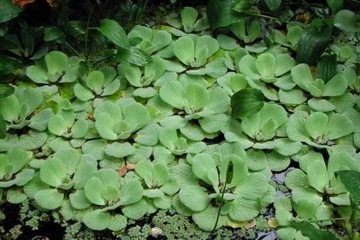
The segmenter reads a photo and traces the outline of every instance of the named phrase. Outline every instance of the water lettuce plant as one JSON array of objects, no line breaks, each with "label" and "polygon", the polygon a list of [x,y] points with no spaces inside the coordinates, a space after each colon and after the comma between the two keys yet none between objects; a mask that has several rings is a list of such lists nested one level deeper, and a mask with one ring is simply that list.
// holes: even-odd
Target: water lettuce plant
[{"label": "water lettuce plant", "polygon": [[150,121],[150,116],[146,108],[142,105],[134,101],[120,101],[117,103],[105,102],[99,106],[94,110],[95,124],[97,130],[102,138],[110,140],[122,139],[126,139],[134,132],[138,130],[147,125]]},{"label": "water lettuce plant", "polygon": [[162,161],[151,162],[150,160],[142,160],[137,163],[134,170],[144,181],[147,189],[144,190],[144,196],[149,206],[149,209],[153,208],[154,209],[168,209],[172,206],[172,201],[171,197],[179,190],[179,185],[175,179],[175,178],[170,175],[170,170],[166,163]]},{"label": "water lettuce plant", "polygon": [[[196,68],[204,66],[207,62],[208,58],[215,54],[219,49],[219,44],[216,39],[206,35],[202,36],[191,35],[187,35],[177,39],[174,43],[173,48],[174,55],[185,65],[191,67]],[[183,49],[188,49],[188,51],[183,51]]]},{"label": "water lettuce plant", "polygon": [[[299,159],[300,169],[292,169],[287,175],[285,181],[286,186],[291,190],[291,196],[292,208],[296,214],[296,218],[310,220],[324,221],[324,224],[329,224],[328,220],[336,214],[346,217],[348,214],[347,208],[351,207],[349,193],[335,173],[340,170],[344,170],[353,169],[358,171],[360,166],[357,157],[344,152],[337,152],[331,153],[327,164],[321,154],[311,151]],[[277,207],[277,212],[276,214],[282,226],[289,225],[289,220],[293,218],[291,215],[291,207],[281,209]]]},{"label": "water lettuce plant", "polygon": [[[135,179],[122,179],[115,170],[109,169],[101,169],[87,181],[84,187],[84,192],[87,199],[93,204],[99,206],[103,206],[103,208],[95,209],[86,213],[83,217],[82,221],[90,228],[96,230],[103,230],[107,228],[114,231],[118,231],[126,227],[127,223],[127,217],[134,219],[140,219],[147,211],[147,203],[142,199],[144,191],[139,181]],[[121,210],[122,214],[116,212],[119,207]]]},{"label": "water lettuce plant", "polygon": [[177,29],[183,30],[185,33],[176,31],[171,31],[179,35],[183,35],[186,33],[197,32],[203,31],[209,29],[210,27],[208,23],[208,20],[205,13],[201,13],[202,17],[199,17],[199,13],[195,8],[191,7],[185,7],[180,11],[180,16],[174,15],[170,15],[166,20],[167,23],[171,26]]},{"label": "water lettuce plant", "polygon": [[133,39],[138,39],[140,40],[137,46],[145,52],[151,55],[151,54],[155,54],[159,55],[163,57],[166,56],[161,53],[167,53],[166,48],[167,48],[171,45],[172,41],[172,37],[170,33],[164,30],[162,30],[154,29],[143,26],[137,25],[129,32],[127,36],[130,40]]},{"label": "water lettuce plant", "polygon": [[[160,88],[159,93],[161,99],[179,111],[184,111],[184,118],[187,123],[183,126],[180,125],[175,128],[185,127],[185,129],[190,125],[190,121],[194,120],[198,121],[199,127],[206,133],[217,133],[225,125],[228,119],[227,115],[224,113],[229,109],[230,99],[226,93],[222,88],[215,88],[207,89],[204,85],[197,83],[191,83],[187,84],[176,81],[169,81]],[[191,137],[183,131],[186,136],[191,139]],[[193,139],[194,140],[202,140],[204,136],[200,139]]]},{"label": "water lettuce plant", "polygon": [[344,73],[338,73],[326,82],[322,79],[316,78],[315,80],[312,76],[309,66],[306,64],[300,64],[291,69],[292,81],[297,84],[298,87],[307,92],[313,97],[308,100],[308,105],[313,109],[319,111],[328,112],[336,109],[335,105],[325,98],[334,97],[339,97],[343,95],[346,91],[348,87],[348,82],[345,77]]},{"label": "water lettuce plant", "polygon": [[57,82],[66,83],[73,82],[78,79],[86,69],[86,65],[85,65],[83,60],[75,57],[70,58],[62,52],[58,51],[52,51],[47,53],[44,58],[40,60],[37,64],[30,66],[26,69],[26,74],[31,80],[37,84],[49,84]]},{"label": "water lettuce plant", "polygon": [[[253,173],[249,171],[246,165],[246,153],[241,149],[239,144],[230,144],[226,143],[219,147],[219,151],[212,154],[206,153],[200,153],[195,155],[186,163],[180,163],[175,168],[177,178],[180,184],[179,198],[181,203],[190,210],[193,219],[198,226],[203,229],[209,231],[227,224],[228,221],[247,221],[253,218],[258,214],[261,207],[267,205],[269,200],[266,196],[269,192],[271,188],[265,175],[260,173]],[[216,221],[216,214],[219,210],[220,216],[220,220]]]},{"label": "water lettuce plant", "polygon": [[254,88],[261,90],[266,97],[271,100],[277,100],[278,98],[276,91],[272,88],[269,87],[269,83],[273,84],[278,88],[287,90],[292,89],[295,85],[290,79],[289,73],[291,69],[295,66],[295,61],[290,55],[286,54],[279,54],[275,56],[270,53],[262,53],[255,58],[251,55],[246,55],[242,57],[238,64],[239,68],[239,71],[245,75],[249,85]]},{"label": "water lettuce plant", "polygon": [[[220,13],[247,15],[234,21],[232,14],[221,23],[213,25],[213,29],[229,26],[228,30],[210,33],[206,14],[187,6],[177,15],[172,16],[159,28],[138,25],[127,33],[115,20],[103,19],[93,36],[105,46],[105,58],[94,63],[89,55],[85,60],[57,50],[52,50],[25,66],[23,74],[10,77],[0,70],[10,87],[4,88],[5,83],[0,83],[0,195],[10,203],[24,204],[28,202],[38,210],[52,216],[64,225],[74,223],[96,231],[109,230],[116,235],[125,234],[128,224],[152,218],[158,209],[189,217],[198,228],[209,233],[224,226],[238,228],[256,223],[259,215],[265,212],[271,214],[272,202],[275,209],[275,223],[280,239],[303,239],[309,235],[301,225],[293,224],[296,219],[317,227],[332,226],[336,217],[350,220],[354,207],[354,196],[337,172],[351,169],[360,171],[358,149],[360,145],[360,78],[355,67],[355,48],[333,44],[314,66],[296,62],[294,57],[307,24],[292,21],[297,13],[283,12],[289,23],[276,29],[271,29],[273,18],[270,23],[248,16],[244,9],[251,10],[255,2],[241,1],[231,7],[229,1],[214,3]],[[273,14],[284,6],[281,1],[265,1],[266,5]],[[286,176],[283,184],[277,180],[278,174]],[[211,21],[219,14],[212,9]]]},{"label": "water lettuce plant", "polygon": [[[311,146],[318,148],[330,148],[337,143],[337,139],[348,135],[353,132],[353,124],[351,120],[346,116],[339,113],[332,113],[328,114],[321,112],[315,112],[310,114],[304,111],[299,111],[290,116],[286,130],[288,136],[291,140],[296,141],[303,142]],[[341,128],[337,127],[341,125]]]},{"label": "water lettuce plant", "polygon": [[35,170],[30,168],[28,165],[32,159],[28,152],[20,148],[12,148],[5,154],[0,154],[0,188],[2,194],[4,189],[9,189],[6,193],[6,197],[8,201],[15,204],[23,201],[27,198],[25,194],[19,189],[15,188],[16,185],[21,187],[28,183],[34,176]]},{"label": "water lettuce plant", "polygon": [[109,96],[115,93],[120,87],[120,80],[115,76],[117,75],[116,70],[110,67],[103,67],[95,71],[90,72],[84,82],[86,84],[82,84],[78,83],[74,85],[74,93],[77,98],[82,101],[87,101],[96,97],[102,97]]},{"label": "water lettuce plant", "polygon": [[[64,199],[71,195],[76,195],[79,193],[70,193],[71,188],[72,189],[76,190],[84,187],[84,183],[96,172],[96,163],[94,158],[83,156],[73,148],[66,149],[61,149],[55,153],[39,166],[40,167],[37,178],[35,178],[25,186],[25,192],[29,197],[34,199],[42,208],[50,210],[59,208],[63,203]],[[75,198],[73,197],[71,203],[76,207],[85,203],[81,202],[81,198]],[[80,199],[80,203],[76,201]]]}]

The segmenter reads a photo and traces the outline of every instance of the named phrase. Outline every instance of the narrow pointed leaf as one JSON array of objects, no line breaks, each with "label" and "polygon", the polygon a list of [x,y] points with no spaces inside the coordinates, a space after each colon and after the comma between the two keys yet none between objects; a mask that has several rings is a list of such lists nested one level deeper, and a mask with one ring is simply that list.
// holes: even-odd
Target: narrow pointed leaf
[{"label": "narrow pointed leaf", "polygon": [[130,46],[129,41],[125,32],[123,29],[116,21],[108,19],[104,19],[100,22],[100,26],[98,29],[101,33],[117,46],[127,50],[130,50]]}]

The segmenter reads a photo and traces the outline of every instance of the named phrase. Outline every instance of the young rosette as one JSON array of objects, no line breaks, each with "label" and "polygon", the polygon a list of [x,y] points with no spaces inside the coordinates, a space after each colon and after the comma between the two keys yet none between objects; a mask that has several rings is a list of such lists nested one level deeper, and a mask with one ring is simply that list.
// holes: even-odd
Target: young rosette
[{"label": "young rosette", "polygon": [[32,160],[28,152],[20,148],[12,148],[5,154],[0,154],[0,191],[2,194],[2,189],[10,188],[7,192],[7,200],[12,203],[19,203],[26,200],[27,196],[21,191],[18,191],[15,186],[23,186],[27,183],[33,178],[34,174],[34,169],[28,167],[28,163]]},{"label": "young rosette", "polygon": [[47,127],[47,122],[49,118],[53,115],[53,111],[49,108],[47,108],[40,110],[36,110],[43,104],[44,98],[42,92],[38,88],[26,87],[15,87],[14,94],[11,95],[4,98],[0,98],[0,112],[7,123],[7,127],[14,129],[20,129],[28,126],[33,129],[40,131],[44,131]]},{"label": "young rosette", "polygon": [[179,29],[184,30],[184,32],[180,31],[172,31],[170,30],[173,34],[178,35],[185,35],[185,33],[196,32],[202,31],[210,28],[206,15],[206,14],[203,13],[201,17],[199,19],[199,14],[197,10],[195,8],[191,7],[184,7],[181,12],[180,14],[180,18],[176,15],[170,15],[166,21],[167,23],[175,28]]},{"label": "young rosette", "polygon": [[[298,152],[302,148],[302,144],[291,139],[284,135],[283,130],[288,119],[286,110],[282,106],[271,103],[264,103],[263,107],[256,113],[243,118],[240,124],[242,133],[249,138],[248,140],[252,142],[252,147],[256,149],[272,149],[284,156],[290,156]],[[244,141],[244,136],[240,133],[238,127],[227,130],[225,137],[229,141],[243,143]]]},{"label": "young rosette", "polygon": [[172,37],[170,33],[164,30],[154,29],[143,26],[137,25],[128,33],[128,37],[130,40],[133,39],[138,39],[142,40],[137,44],[138,49],[139,48],[148,54],[154,54],[159,55],[163,57],[167,55],[165,55],[161,54],[168,52],[165,50],[170,48],[168,47],[172,42]]},{"label": "young rosette", "polygon": [[42,59],[35,65],[29,66],[26,70],[26,76],[30,78],[34,82],[37,84],[51,84],[57,82],[64,83],[68,83],[76,81],[86,70],[87,68],[82,59],[76,58],[70,58],[62,52],[58,51],[51,51],[45,55],[44,59]]},{"label": "young rosette", "polygon": [[274,189],[268,184],[269,180],[264,174],[249,172],[245,160],[246,156],[244,151],[239,144],[230,144],[226,143],[221,146],[217,152],[211,153],[203,153],[197,154],[189,160],[190,163],[180,163],[173,169],[177,180],[180,184],[179,203],[175,204],[175,209],[180,212],[186,210],[192,217],[195,223],[203,230],[210,231],[215,227],[217,215],[220,214],[216,227],[219,228],[224,225],[230,225],[234,222],[238,222],[249,221],[258,215],[261,208],[271,203],[274,196]]},{"label": "young rosette", "polygon": [[[202,140],[206,134],[217,134],[225,125],[229,118],[225,113],[229,110],[230,103],[230,99],[226,92],[221,87],[216,87],[208,89],[203,84],[192,82],[188,83],[176,81],[169,81],[161,87],[159,92],[161,99],[179,111],[179,116],[183,111],[185,116],[183,117],[178,126],[173,126],[177,129],[181,128],[181,132],[189,139],[197,141]],[[161,123],[162,125],[166,127],[163,123],[168,122],[165,117]],[[169,118],[174,120],[174,115]]]},{"label": "young rosette", "polygon": [[135,164],[135,172],[144,180],[146,187],[144,191],[144,196],[149,206],[149,209],[154,206],[159,209],[170,209],[172,200],[171,198],[179,189],[179,185],[175,179],[170,174],[169,168],[165,162],[161,161],[152,162],[149,160],[142,160]]},{"label": "young rosette", "polygon": [[[336,212],[344,217],[349,217],[351,205],[349,192],[345,188],[340,179],[336,177],[335,172],[342,170],[360,170],[360,165],[357,157],[345,152],[341,152],[331,153],[327,165],[321,154],[313,151],[311,151],[299,158],[300,169],[293,169],[286,175],[285,182],[286,186],[291,190],[291,200],[293,204],[293,208],[298,218],[309,220],[321,221],[325,221],[332,218]],[[283,212],[278,216],[281,218],[287,214]]]},{"label": "young rosette", "polygon": [[124,99],[117,102],[112,102],[108,101],[104,102],[94,110],[95,124],[96,128],[102,138],[110,140],[125,139],[129,138],[131,134],[141,129],[150,123],[150,115],[147,109],[142,104],[138,103],[133,99]]},{"label": "young rosette", "polygon": [[249,85],[254,88],[261,90],[266,97],[271,100],[277,100],[278,98],[277,94],[274,87],[270,88],[271,84],[281,89],[285,89],[287,90],[292,89],[295,85],[291,80],[290,74],[290,70],[295,66],[295,61],[290,55],[286,54],[279,54],[275,56],[270,53],[262,53],[256,57],[256,58],[249,54],[242,57],[238,64],[239,71],[246,76]]},{"label": "young rosette", "polygon": [[148,98],[155,96],[157,94],[157,90],[154,86],[157,80],[163,76],[164,76],[166,80],[168,76],[166,70],[166,63],[163,59],[158,56],[152,56],[152,62],[148,64],[143,67],[137,66],[128,62],[121,62],[118,66],[118,71],[120,76],[128,81],[130,85],[136,88],[132,93],[135,97]]},{"label": "young rosette", "polygon": [[144,191],[139,180],[135,178],[124,179],[119,176],[118,172],[112,169],[101,169],[86,182],[84,189],[86,198],[94,205],[93,209],[84,215],[82,220],[87,227],[94,230],[103,230],[107,228],[114,231],[118,231],[126,227],[127,223],[127,218],[136,219],[140,219],[148,210],[147,203],[143,199]]},{"label": "young rosette", "polygon": [[178,135],[177,130],[173,128],[162,128],[159,132],[159,139],[160,143],[164,146],[169,150],[170,150],[172,154],[177,155],[181,155],[185,154],[190,153],[194,154],[202,152],[206,147],[206,144],[203,142],[197,142],[191,141],[184,137]]},{"label": "young rosette", "polygon": [[[173,43],[173,51],[174,55],[178,58],[180,62],[187,66],[194,68],[198,68],[203,66],[207,64],[209,58],[219,50],[219,45],[218,41],[210,36],[206,35],[201,36],[191,35],[187,35],[179,38]],[[186,49],[186,51],[183,50]]]},{"label": "young rosette", "polygon": [[337,146],[348,145],[352,148],[352,144],[349,145],[348,143],[340,141],[341,138],[353,133],[353,123],[346,115],[338,113],[331,113],[327,114],[322,112],[316,112],[310,113],[303,111],[297,111],[289,117],[286,130],[288,136],[292,141],[303,142],[311,146],[318,148],[331,148]]},{"label": "young rosette", "polygon": [[90,72],[84,82],[85,83],[79,83],[75,84],[74,89],[74,93],[77,98],[82,101],[88,101],[97,97],[104,97],[109,96],[115,93],[119,90],[120,86],[120,80],[116,77],[117,73],[115,69],[111,67],[103,67],[96,70]]},{"label": "young rosette", "polygon": [[[40,170],[38,175],[23,188],[27,196],[34,198],[36,202],[41,208],[49,210],[56,209],[60,207],[71,192],[75,193],[75,189],[80,189],[84,187],[84,182],[96,172],[96,160],[89,156],[82,156],[77,150],[70,148],[62,149],[58,151],[41,164]],[[90,205],[88,201],[83,202],[82,200],[78,204],[73,198],[72,202],[77,209],[81,204],[87,207]]]},{"label": "young rosette", "polygon": [[336,105],[332,103],[332,99],[341,97],[346,93],[348,86],[348,81],[344,73],[338,73],[331,78],[330,80],[326,81],[322,79],[313,77],[311,71],[310,67],[306,64],[299,64],[291,69],[291,74],[292,80],[298,87],[304,91],[310,93],[311,97],[307,102],[310,107],[315,111],[328,112],[332,111],[336,109]]}]

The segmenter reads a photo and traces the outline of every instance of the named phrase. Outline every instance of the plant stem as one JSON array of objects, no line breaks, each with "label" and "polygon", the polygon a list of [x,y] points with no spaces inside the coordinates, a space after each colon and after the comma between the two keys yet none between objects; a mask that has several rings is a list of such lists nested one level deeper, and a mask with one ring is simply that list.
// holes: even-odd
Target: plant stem
[{"label": "plant stem", "polygon": [[70,45],[66,40],[64,43],[78,56],[80,57],[80,53],[78,51],[77,52],[75,48]]},{"label": "plant stem", "polygon": [[94,5],[91,5],[91,7],[89,15],[87,21],[86,29],[85,38],[85,48],[84,46],[85,58],[87,59],[89,54],[88,47],[88,40],[89,30],[90,20],[92,16],[94,9],[95,8]]},{"label": "plant stem", "polygon": [[221,201],[218,211],[217,216],[214,227],[213,228],[212,232],[215,232],[216,228],[217,227],[221,212],[221,209],[223,205],[224,200],[223,202],[226,186],[226,182],[225,182],[222,193],[221,197]]}]

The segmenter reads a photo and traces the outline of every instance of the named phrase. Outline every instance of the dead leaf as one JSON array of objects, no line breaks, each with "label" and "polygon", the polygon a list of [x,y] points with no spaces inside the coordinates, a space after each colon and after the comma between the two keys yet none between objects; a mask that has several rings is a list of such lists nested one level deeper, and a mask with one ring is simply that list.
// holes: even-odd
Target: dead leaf
[{"label": "dead leaf", "polygon": [[246,225],[246,222],[242,222],[231,220],[229,218],[229,220],[226,225],[231,227],[235,229],[243,227]]},{"label": "dead leaf", "polygon": [[278,220],[275,218],[270,218],[268,221],[268,226],[271,228],[277,228],[279,225]]},{"label": "dead leaf", "polygon": [[134,170],[135,168],[135,164],[134,164],[127,162],[126,164],[126,168],[129,170]]},{"label": "dead leaf", "polygon": [[254,228],[256,225],[256,219],[254,219],[252,220],[245,225],[246,230],[247,229]]},{"label": "dead leaf", "polygon": [[311,19],[311,15],[310,14],[306,12],[307,13],[300,14],[296,16],[296,21],[301,22],[305,24],[309,23]]},{"label": "dead leaf", "polygon": [[22,8],[26,5],[32,3],[36,1],[37,0],[12,0],[12,3]]},{"label": "dead leaf", "polygon": [[122,177],[126,175],[127,171],[128,170],[126,166],[122,167],[122,168],[118,170],[119,175]]},{"label": "dead leaf", "polygon": [[47,2],[50,6],[51,7],[54,9],[58,6],[58,1],[56,0],[47,0]]}]

